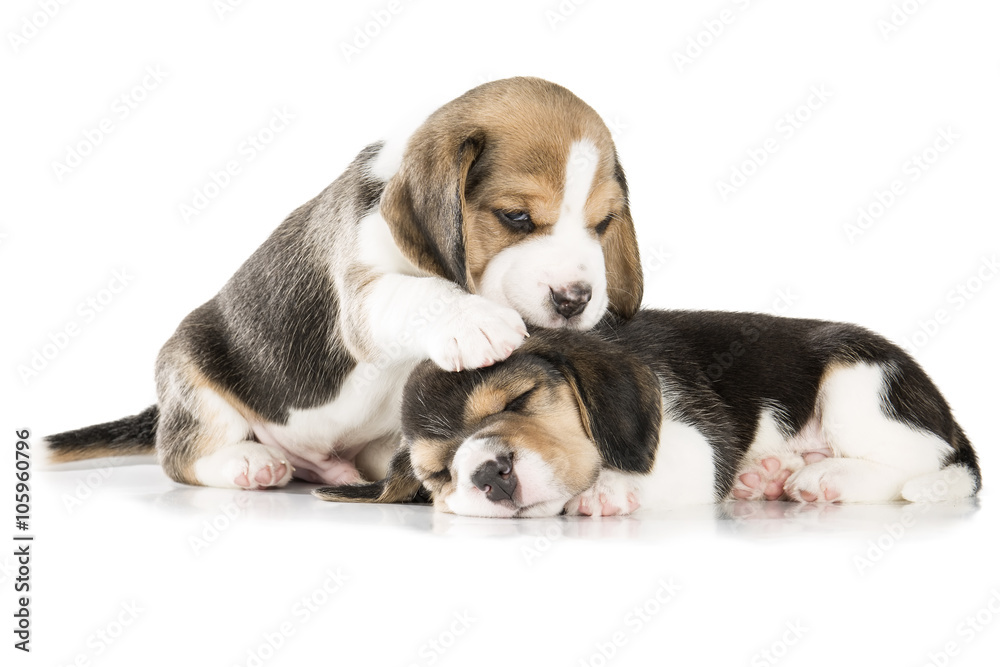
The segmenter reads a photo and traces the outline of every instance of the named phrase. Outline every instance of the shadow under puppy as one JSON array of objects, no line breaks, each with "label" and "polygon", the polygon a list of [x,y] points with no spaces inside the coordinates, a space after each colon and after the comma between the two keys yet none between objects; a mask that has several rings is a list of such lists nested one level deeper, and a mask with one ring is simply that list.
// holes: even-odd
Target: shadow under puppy
[{"label": "shadow under puppy", "polygon": [[741,313],[643,310],[630,321],[608,317],[592,332],[538,331],[507,360],[492,367],[451,374],[425,362],[412,373],[405,388],[402,415],[404,441],[391,461],[387,478],[377,483],[319,488],[313,493],[324,500],[389,503],[432,500],[437,509],[464,515],[502,517],[629,514],[640,506],[665,507],[738,498],[814,502],[942,501],[976,495],[982,482],[976,454],[937,388],[909,355],[886,339],[855,325]]}]

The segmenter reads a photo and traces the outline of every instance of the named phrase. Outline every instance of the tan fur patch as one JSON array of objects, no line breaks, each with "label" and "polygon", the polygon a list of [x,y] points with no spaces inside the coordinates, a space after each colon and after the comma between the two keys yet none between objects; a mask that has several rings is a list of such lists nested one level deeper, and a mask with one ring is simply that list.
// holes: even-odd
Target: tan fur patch
[{"label": "tan fur patch", "polygon": [[[489,83],[474,89],[437,110],[410,138],[401,169],[388,184],[380,208],[400,249],[418,268],[464,283],[473,292],[488,262],[504,249],[530,237],[507,229],[494,215],[495,210],[528,210],[538,227],[533,234],[543,234],[557,220],[565,185],[566,163],[573,143],[587,138],[602,155],[585,211],[592,228],[611,211],[616,217],[604,244],[612,307],[631,316],[637,308],[642,289],[637,245],[625,194],[616,177],[616,154],[610,132],[594,110],[566,89],[540,79],[522,77]],[[464,276],[451,275],[458,266],[464,266]]]},{"label": "tan fur patch", "polygon": [[179,451],[163,451],[158,447],[158,458],[166,473],[174,480],[193,485],[199,485],[193,469],[196,461],[216,451],[220,447],[253,437],[250,420],[265,421],[262,417],[229,392],[207,378],[195,364],[188,359],[174,361],[179,368],[175,368],[176,378],[181,394],[160,397],[169,402],[179,402],[184,412],[193,416],[196,422],[193,426],[194,434],[183,441],[183,449]]},{"label": "tan fur patch", "polygon": [[489,427],[489,433],[500,436],[515,454],[520,450],[534,451],[551,467],[555,476],[569,494],[575,494],[587,489],[592,483],[600,469],[601,459],[596,447],[584,426],[586,422],[568,385],[560,384],[551,391],[540,408],[532,416],[512,415]]},{"label": "tan fur patch", "polygon": [[50,452],[47,458],[50,463],[66,463],[99,458],[128,456],[135,454],[149,454],[148,447],[137,445],[133,453],[120,447],[112,449],[113,448],[98,446],[89,446],[83,449]]}]

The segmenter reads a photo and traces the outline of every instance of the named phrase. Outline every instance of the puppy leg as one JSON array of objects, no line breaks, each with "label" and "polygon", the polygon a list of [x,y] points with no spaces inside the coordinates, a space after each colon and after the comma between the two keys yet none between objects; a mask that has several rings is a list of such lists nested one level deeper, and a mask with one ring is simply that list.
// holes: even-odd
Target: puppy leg
[{"label": "puppy leg", "polygon": [[597,517],[604,516],[627,515],[639,509],[640,476],[606,468],[601,471],[596,482],[586,491],[572,499],[565,506],[565,510],[568,515],[581,515]]},{"label": "puppy leg", "polygon": [[171,478],[182,483],[223,488],[258,489],[283,486],[292,478],[293,468],[280,449],[254,441],[250,423],[187,362],[173,363],[168,352],[161,356],[158,371],[160,418],[157,428],[156,448],[161,465]]},{"label": "puppy leg", "polygon": [[785,490],[791,498],[801,501],[886,502],[901,499],[903,488],[907,481],[938,471],[950,448],[945,441],[930,432],[902,422],[887,414],[884,407],[888,372],[878,364],[859,363],[830,369],[821,386],[818,401],[818,411],[825,440],[834,455],[807,465],[789,477],[785,484]]},{"label": "puppy leg", "polygon": [[487,366],[507,358],[523,341],[528,334],[522,318],[516,311],[476,295],[468,294],[452,283],[436,277],[418,277],[387,273],[376,280],[363,306],[367,311],[367,321],[372,341],[382,354],[398,358],[430,358],[443,369],[452,371]]},{"label": "puppy leg", "polygon": [[784,488],[789,497],[800,502],[883,502],[898,499],[903,480],[898,469],[888,465],[860,459],[844,458],[828,458],[806,466],[788,478]]}]

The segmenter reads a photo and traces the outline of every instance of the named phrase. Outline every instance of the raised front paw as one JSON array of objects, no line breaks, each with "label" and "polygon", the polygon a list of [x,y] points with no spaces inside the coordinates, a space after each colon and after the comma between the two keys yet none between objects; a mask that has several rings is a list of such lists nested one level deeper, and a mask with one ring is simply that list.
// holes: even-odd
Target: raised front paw
[{"label": "raised front paw", "polygon": [[639,496],[640,486],[636,476],[605,468],[600,474],[596,482],[587,490],[570,500],[565,507],[566,514],[591,516],[595,517],[627,515],[637,510],[640,505]]},{"label": "raised front paw", "polygon": [[431,359],[441,368],[451,371],[484,367],[505,359],[520,345],[528,334],[521,316],[514,310],[475,295],[464,295],[453,307],[452,312],[444,313],[432,326],[428,352]]}]

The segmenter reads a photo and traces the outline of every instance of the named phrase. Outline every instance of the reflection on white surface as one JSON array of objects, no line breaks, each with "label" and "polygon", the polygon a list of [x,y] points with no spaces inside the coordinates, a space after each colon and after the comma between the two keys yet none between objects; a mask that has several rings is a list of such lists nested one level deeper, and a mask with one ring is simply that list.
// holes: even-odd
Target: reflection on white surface
[{"label": "reflection on white surface", "polygon": [[749,538],[788,537],[799,535],[840,535],[865,534],[882,526],[898,524],[915,533],[932,531],[967,520],[979,510],[978,498],[946,503],[920,504],[901,503],[869,505],[829,504],[808,504],[768,501],[738,501],[665,510],[643,508],[630,517],[557,517],[541,519],[501,519],[458,516],[434,511],[429,505],[380,505],[322,502],[309,493],[316,485],[294,482],[285,488],[262,491],[246,491],[184,486],[169,482],[156,465],[115,468],[112,476],[103,468],[89,470],[84,468],[46,473],[47,477],[69,492],[98,480],[122,496],[177,515],[224,515],[227,507],[235,508],[241,516],[255,520],[320,521],[327,525],[361,525],[414,530],[433,535],[455,537],[567,537],[587,539],[664,539],[696,533],[711,532]]},{"label": "reflection on white surface", "polygon": [[[645,508],[627,518],[482,519],[437,513],[430,506],[329,503],[311,497],[312,485],[296,483],[284,489],[253,492],[181,486],[170,481],[156,465],[38,472],[36,531],[38,664],[72,664],[81,657],[103,665],[146,664],[155,645],[159,664],[192,664],[258,666],[329,664],[431,665],[488,664],[599,664],[611,638],[622,632],[626,642],[609,666],[665,664],[665,656],[699,656],[710,646],[714,664],[749,664],[782,637],[788,622],[808,629],[787,665],[918,664],[953,639],[955,625],[1000,594],[994,507],[988,500],[936,505],[804,505],[775,502],[738,502],[656,512]],[[105,654],[98,656],[87,638],[115,619],[123,605],[137,605],[143,613]],[[997,650],[1000,620],[962,649],[966,666]],[[513,653],[484,660],[483,648],[502,645],[514,636]],[[877,633],[858,664],[856,638]],[[440,656],[426,648],[443,637],[455,646]],[[449,635],[458,618],[471,620],[460,640]],[[273,652],[269,642],[282,627],[289,629]],[[302,613],[304,601],[316,601],[315,612]],[[9,572],[13,562],[0,557],[0,566]],[[664,586],[677,591],[661,599]]]}]

